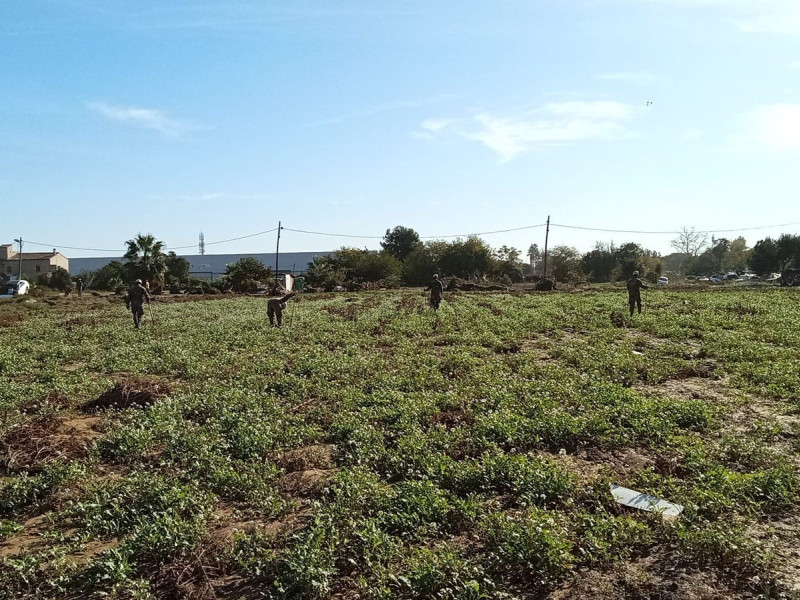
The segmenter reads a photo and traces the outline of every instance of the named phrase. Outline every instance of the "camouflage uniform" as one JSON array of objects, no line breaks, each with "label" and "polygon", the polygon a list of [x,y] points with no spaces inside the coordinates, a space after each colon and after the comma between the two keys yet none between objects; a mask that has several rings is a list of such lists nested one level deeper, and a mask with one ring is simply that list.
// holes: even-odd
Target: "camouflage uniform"
[{"label": "camouflage uniform", "polygon": [[78,278],[76,282],[76,289],[77,287],[78,296],[81,297],[82,295],[83,287],[84,287],[82,279]]},{"label": "camouflage uniform", "polygon": [[437,311],[440,305],[444,290],[444,286],[442,282],[438,277],[438,275],[434,275],[433,279],[425,291],[430,291],[430,306]]},{"label": "camouflage uniform", "polygon": [[280,298],[272,298],[268,300],[267,312],[271,327],[274,326],[274,321],[277,320],[277,327],[281,327],[282,323],[282,313],[286,308],[286,302],[296,294],[291,292]]},{"label": "camouflage uniform", "polygon": [[135,283],[129,290],[125,305],[132,311],[135,326],[138,330],[140,326],[141,318],[144,315],[143,304],[145,300],[150,303],[151,296],[145,287],[140,283]]},{"label": "camouflage uniform", "polygon": [[638,308],[638,313],[641,314],[642,310],[642,305],[640,289],[649,289],[636,274],[627,281],[628,301],[630,313],[632,317],[634,313],[634,308]]}]

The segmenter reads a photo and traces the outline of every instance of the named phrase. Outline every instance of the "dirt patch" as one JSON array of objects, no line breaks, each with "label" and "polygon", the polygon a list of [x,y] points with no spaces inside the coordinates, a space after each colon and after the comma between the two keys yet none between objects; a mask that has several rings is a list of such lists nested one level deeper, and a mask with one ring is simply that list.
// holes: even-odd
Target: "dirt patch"
[{"label": "dirt patch", "polygon": [[775,565],[776,578],[793,594],[798,594],[791,597],[800,597],[800,549],[797,544],[798,536],[800,536],[800,514],[795,513],[764,523],[760,523],[753,528],[751,533],[755,538],[766,541],[770,545],[775,545]]},{"label": "dirt patch", "polygon": [[11,327],[23,321],[27,315],[21,312],[4,312],[0,314],[0,328],[4,328]]},{"label": "dirt patch", "polygon": [[40,471],[47,465],[58,461],[79,459],[87,456],[91,443],[103,434],[96,429],[102,418],[89,416],[67,419],[48,416],[42,416],[10,429],[0,441],[0,467],[11,472],[25,471],[31,473]]},{"label": "dirt patch", "polygon": [[270,520],[237,518],[236,513],[231,507],[223,506],[215,512],[210,529],[202,546],[207,549],[224,549],[230,547],[233,543],[236,532],[250,534],[260,531],[276,537],[276,544],[280,544],[280,539],[286,539],[293,533],[305,526],[313,514],[310,507],[301,508],[279,518]]},{"label": "dirt patch", "polygon": [[576,598],[591,600],[617,600],[622,598],[639,599],[676,600],[729,600],[740,595],[731,593],[724,583],[719,581],[716,574],[709,570],[703,571],[684,567],[676,560],[658,554],[630,562],[608,570],[584,568],[580,569],[575,576],[549,595],[547,600],[566,600]]},{"label": "dirt patch", "polygon": [[160,398],[171,394],[170,388],[163,383],[142,379],[130,379],[123,382],[119,382],[98,397],[88,401],[81,405],[81,411],[89,413],[110,409],[119,410],[131,407],[146,407],[152,405]]},{"label": "dirt patch", "polygon": [[632,472],[644,469],[656,465],[656,461],[653,457],[649,456],[647,450],[632,448],[626,448],[612,451],[606,451],[598,449],[591,449],[581,450],[576,457],[595,464],[606,465],[619,472]]},{"label": "dirt patch", "polygon": [[274,547],[279,547],[296,532],[303,528],[314,514],[308,509],[300,510],[278,519],[267,522],[260,520],[235,520],[232,509],[224,508],[217,513],[217,526],[213,527],[203,542],[189,554],[162,566],[150,576],[158,597],[169,598],[190,598],[194,600],[219,600],[225,598],[240,600],[262,598],[260,587],[234,573],[231,562],[226,558],[226,551],[232,547],[237,533],[252,534],[261,532],[274,537]]},{"label": "dirt patch", "polygon": [[715,373],[716,367],[716,362],[712,360],[707,360],[700,364],[690,365],[685,365],[676,373],[675,377],[680,379],[695,378],[708,378],[718,380],[722,378],[721,376]]},{"label": "dirt patch", "polygon": [[584,448],[573,454],[567,454],[563,452],[556,454],[545,454],[544,456],[555,461],[575,473],[585,485],[605,472],[614,474],[618,483],[623,482],[632,474],[641,470],[652,467],[658,471],[659,457],[655,456],[651,457],[644,449],[628,448],[612,451],[595,448]]},{"label": "dirt patch", "polygon": [[[790,414],[784,414],[785,407],[778,403],[755,396],[746,396],[745,400],[734,410],[726,416],[726,420],[730,425],[731,433],[740,437],[749,438],[757,431],[764,432],[765,428],[770,430],[767,438],[770,449],[790,462],[800,469],[800,456],[798,452],[800,435],[800,415],[794,413]],[[800,536],[800,527],[797,532]]]},{"label": "dirt patch", "polygon": [[474,417],[466,412],[463,407],[459,407],[451,409],[440,411],[432,415],[429,421],[431,425],[440,425],[450,429],[472,425],[474,422]]},{"label": "dirt patch", "polygon": [[717,403],[722,403],[730,401],[729,393],[726,387],[718,381],[704,377],[688,377],[681,379],[671,379],[656,385],[645,385],[637,384],[633,386],[636,391],[648,396],[666,396],[693,399],[700,399]]},{"label": "dirt patch", "polygon": [[293,449],[282,452],[276,456],[275,461],[278,466],[289,472],[318,469],[326,470],[334,468],[334,458],[336,446],[332,444],[316,444]]},{"label": "dirt patch", "polygon": [[76,565],[85,565],[91,562],[102,553],[106,551],[117,547],[121,544],[121,540],[115,537],[109,540],[102,541],[96,540],[89,541],[81,549],[70,556],[71,562]]},{"label": "dirt patch", "polygon": [[61,366],[61,370],[67,372],[71,373],[80,370],[87,363],[79,361],[79,362],[65,364]]},{"label": "dirt patch", "polygon": [[278,483],[279,489],[284,493],[292,497],[315,498],[321,496],[332,474],[332,470],[314,469],[297,471],[284,475]]},{"label": "dirt patch", "polygon": [[578,451],[574,456],[558,456],[557,459],[573,461],[572,469],[587,478],[591,478],[605,469],[617,475],[619,479],[618,483],[622,483],[631,475],[639,471],[651,468],[658,474],[680,477],[685,475],[684,467],[680,455],[667,450],[662,450],[657,453],[641,448],[626,448],[614,450],[605,450],[597,448],[586,448]]},{"label": "dirt patch", "polygon": [[22,523],[23,528],[20,532],[4,541],[0,541],[0,559],[18,555],[27,550],[43,545],[44,540],[43,535],[48,529],[48,519],[44,516],[36,516]]}]

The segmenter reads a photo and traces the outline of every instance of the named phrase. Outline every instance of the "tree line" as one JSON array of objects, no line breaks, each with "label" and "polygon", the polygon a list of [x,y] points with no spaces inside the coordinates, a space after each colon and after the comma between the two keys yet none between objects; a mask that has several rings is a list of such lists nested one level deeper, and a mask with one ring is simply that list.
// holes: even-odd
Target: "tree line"
[{"label": "tree line", "polygon": [[[438,240],[423,242],[413,229],[399,226],[385,232],[379,252],[343,247],[324,257],[318,257],[309,265],[307,276],[311,285],[328,288],[344,281],[378,282],[386,286],[427,284],[433,273],[462,278],[487,278],[506,283],[518,283],[527,278],[534,280],[544,275],[544,254],[537,244],[532,244],[527,251],[525,262],[521,250],[503,245],[495,250],[478,237],[446,241]],[[697,276],[750,271],[761,276],[782,271],[792,264],[800,268],[800,235],[785,234],[774,240],[768,237],[759,241],[750,249],[744,238],[713,238],[709,244],[708,235],[685,227],[670,243],[677,253],[665,257],[636,243],[597,242],[592,250],[582,253],[572,246],[558,245],[549,250],[547,258],[547,276],[561,282],[583,283],[587,282],[598,283],[626,280],[635,271],[653,283],[667,271],[686,276]]]},{"label": "tree line", "polygon": [[[379,252],[343,247],[326,256],[316,257],[309,267],[306,275],[310,285],[329,288],[343,281],[378,282],[387,286],[424,284],[429,282],[433,274],[469,279],[485,279],[509,284],[522,282],[526,279],[534,280],[544,275],[544,254],[535,243],[529,246],[525,262],[523,253],[519,249],[505,245],[494,249],[477,236],[449,241],[438,240],[423,242],[413,229],[399,226],[385,232]],[[562,245],[552,248],[548,254],[548,276],[563,282],[603,282],[626,278],[636,269],[657,278],[662,273],[662,265],[656,253],[633,243],[619,245],[598,243],[593,251],[581,255],[576,248]]]},{"label": "tree line", "polygon": [[739,273],[748,270],[760,276],[781,272],[791,266],[800,267],[800,235],[784,234],[775,239],[768,237],[758,241],[753,248],[748,248],[746,241],[742,236],[733,239],[712,237],[710,243],[706,234],[684,227],[680,234],[672,242],[672,247],[677,250],[680,256],[679,272],[684,275],[709,275],[715,273],[735,272]]},{"label": "tree line", "polygon": [[[307,267],[306,276],[309,285],[329,290],[343,282],[372,283],[390,287],[427,284],[434,274],[476,280],[489,280],[509,284],[540,278],[544,275],[544,254],[537,244],[531,244],[525,256],[519,249],[504,245],[494,249],[475,235],[448,241],[442,240],[422,241],[416,231],[403,225],[386,230],[380,244],[381,251],[343,247],[325,256],[316,257]],[[670,243],[677,252],[666,257],[632,242],[617,245],[612,242],[597,242],[592,250],[582,253],[572,246],[558,245],[549,250],[547,258],[547,276],[561,282],[596,283],[624,280],[635,270],[652,282],[665,272],[675,272],[685,276],[750,271],[762,276],[782,271],[791,266],[800,267],[800,235],[783,234],[776,239],[764,238],[749,249],[744,238],[714,238],[709,242],[707,234],[684,228]],[[165,244],[150,234],[139,234],[125,243],[126,250],[121,261],[113,261],[95,271],[86,271],[73,278],[63,269],[39,276],[36,283],[66,292],[79,277],[86,288],[100,290],[122,290],[136,279],[146,280],[157,286],[198,287],[204,292],[221,291],[250,292],[273,279],[273,271],[254,258],[247,257],[227,266],[225,275],[215,282],[190,277],[190,263],[173,252],[165,252]]]}]

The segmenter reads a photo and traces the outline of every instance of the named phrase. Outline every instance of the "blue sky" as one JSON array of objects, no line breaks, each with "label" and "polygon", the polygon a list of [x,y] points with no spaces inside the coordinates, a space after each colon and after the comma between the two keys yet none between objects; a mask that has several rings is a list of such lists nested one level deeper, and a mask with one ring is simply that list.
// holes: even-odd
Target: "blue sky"
[{"label": "blue sky", "polygon": [[[424,236],[490,231],[543,223],[549,213],[554,223],[623,230],[731,229],[800,221],[797,197],[800,180],[800,4],[797,0],[545,0],[340,2],[29,0],[0,3],[0,235],[4,243],[16,237],[55,244],[113,249],[138,232],[151,232],[172,247],[195,244],[201,228],[207,241],[233,238],[283,225],[296,229],[378,236],[394,225],[411,226]],[[666,254],[671,235],[605,233],[553,227],[549,242],[589,250],[596,240],[635,241]],[[378,240],[319,237],[286,231],[280,243],[286,251],[323,250],[345,245],[377,247]],[[272,252],[276,238],[272,234],[209,247],[208,252]],[[485,236],[493,246],[544,244],[542,228]],[[766,235],[800,231],[797,225],[743,233],[751,244]],[[70,257],[97,253],[63,250]]]}]

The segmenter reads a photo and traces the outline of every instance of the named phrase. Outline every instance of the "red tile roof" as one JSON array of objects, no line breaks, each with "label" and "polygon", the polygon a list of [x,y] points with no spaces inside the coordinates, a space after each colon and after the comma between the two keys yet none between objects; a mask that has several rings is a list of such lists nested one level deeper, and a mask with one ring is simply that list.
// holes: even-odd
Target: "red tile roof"
[{"label": "red tile roof", "polygon": [[23,261],[30,260],[41,260],[48,259],[54,257],[56,253],[51,252],[39,253],[28,253],[25,252],[21,253],[17,253],[4,260],[9,261],[20,261],[20,256]]}]

